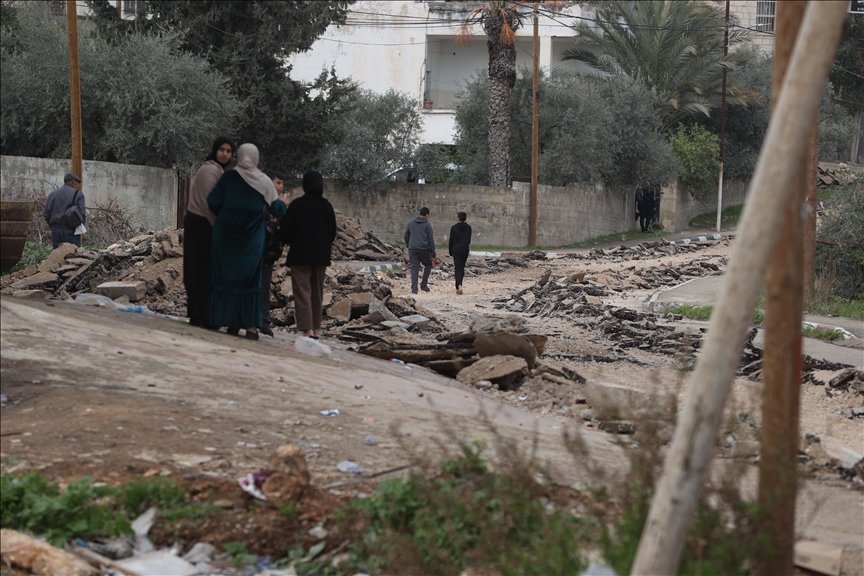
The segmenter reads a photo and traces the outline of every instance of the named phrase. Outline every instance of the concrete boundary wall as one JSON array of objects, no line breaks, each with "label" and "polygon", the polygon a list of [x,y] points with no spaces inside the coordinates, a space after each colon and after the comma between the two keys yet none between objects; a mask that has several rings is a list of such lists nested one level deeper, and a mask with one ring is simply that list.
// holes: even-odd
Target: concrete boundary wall
[{"label": "concrete boundary wall", "polygon": [[[177,204],[177,176],[174,170],[143,166],[84,160],[83,164],[82,185],[88,208],[97,205],[107,205],[113,198],[131,212],[133,228],[154,231],[176,226]],[[5,199],[10,199],[23,192],[46,195],[63,184],[63,176],[71,170],[71,162],[67,160],[8,156],[0,156],[0,194]]]},{"label": "concrete boundary wall", "polygon": [[[497,188],[480,186],[452,186],[429,184],[389,183],[386,191],[364,197],[354,196],[334,182],[327,181],[325,195],[335,207],[349,217],[360,220],[364,227],[389,241],[402,240],[406,223],[417,214],[423,205],[429,208],[437,245],[446,244],[450,227],[456,220],[457,211],[465,211],[473,230],[472,244],[479,246],[522,247],[528,245],[528,226],[530,187],[529,183],[515,182],[511,188]],[[606,235],[621,233],[638,228],[635,218],[635,187],[609,187],[602,185],[579,185],[565,187],[538,186],[538,244],[542,246],[565,246]],[[677,184],[664,188],[660,204],[660,220],[667,231],[679,231],[687,228],[692,218],[716,208],[716,197],[700,202],[691,197],[684,187]],[[724,207],[743,203],[747,184],[729,181],[724,188]]]}]

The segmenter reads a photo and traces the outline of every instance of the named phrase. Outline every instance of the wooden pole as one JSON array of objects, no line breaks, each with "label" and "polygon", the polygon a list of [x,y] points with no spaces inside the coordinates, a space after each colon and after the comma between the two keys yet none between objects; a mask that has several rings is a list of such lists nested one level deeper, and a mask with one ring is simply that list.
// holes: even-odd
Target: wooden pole
[{"label": "wooden pole", "polygon": [[[726,108],[727,76],[727,69],[724,64],[722,79],[721,106],[720,137],[719,160],[718,193],[717,215],[716,222],[716,231],[721,232],[721,220],[722,208],[725,142]],[[724,52],[724,59],[728,55],[729,33],[730,0],[726,0],[725,13]]]},{"label": "wooden pole", "polygon": [[533,25],[533,84],[532,137],[531,175],[530,198],[529,231],[529,246],[537,246],[538,196],[538,172],[539,150],[539,118],[537,93],[539,89],[539,2],[534,2]]},{"label": "wooden pole", "polygon": [[67,0],[67,19],[70,71],[70,97],[71,119],[72,153],[72,170],[79,178],[83,178],[82,137],[81,105],[80,90],[80,75],[77,24],[77,9],[76,0]]},{"label": "wooden pole", "polygon": [[[807,148],[797,160],[797,174],[786,210],[786,221],[774,250],[767,277],[763,370],[765,386],[763,400],[758,501],[761,509],[767,512],[761,530],[768,536],[769,544],[761,550],[756,567],[756,574],[791,574],[793,570],[795,504],[797,488],[797,456],[799,441],[801,338],[805,284],[805,241],[810,216],[802,211],[810,189],[815,187],[814,162],[811,168],[818,112],[809,117],[812,128],[807,137]],[[776,96],[781,92],[784,78],[808,2],[798,0],[778,3],[775,24],[774,64],[772,90]]]},{"label": "wooden pole", "polygon": [[116,0],[116,7],[118,14],[119,17],[122,18],[122,11],[121,0]]},{"label": "wooden pole", "polygon": [[807,213],[808,217],[804,229],[803,251],[804,291],[804,299],[805,305],[812,298],[815,288],[815,253],[817,218],[817,175],[818,153],[818,118],[817,116],[810,139],[809,153],[807,162],[808,172],[806,177],[807,187]]},{"label": "wooden pole", "polygon": [[812,126],[810,119],[816,113],[832,65],[848,3],[843,1],[809,2],[804,25],[800,32],[748,194],[739,236],[734,247],[724,285],[696,368],[692,376],[692,385],[679,419],[641,538],[631,574],[646,575],[675,574],[713,451],[727,398],[741,358],[742,349],[770,257],[787,214],[776,207],[787,205],[789,192],[798,178],[797,164],[807,147]]}]

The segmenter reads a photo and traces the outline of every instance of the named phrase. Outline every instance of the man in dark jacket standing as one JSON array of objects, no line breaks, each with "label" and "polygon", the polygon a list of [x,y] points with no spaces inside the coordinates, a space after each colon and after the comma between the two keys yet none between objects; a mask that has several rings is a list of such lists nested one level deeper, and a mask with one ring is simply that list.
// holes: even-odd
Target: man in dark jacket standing
[{"label": "man in dark jacket standing", "polygon": [[455,274],[455,282],[457,294],[463,294],[462,286],[465,267],[470,250],[471,232],[471,227],[467,223],[467,214],[464,212],[459,212],[457,216],[457,223],[452,226],[450,230],[449,241],[449,254],[454,258]]},{"label": "man in dark jacket standing", "polygon": [[411,271],[411,290],[413,294],[418,294],[418,276],[421,263],[425,266],[420,288],[425,292],[429,292],[428,281],[433,265],[433,260],[436,256],[433,229],[428,219],[430,212],[427,207],[422,207],[418,216],[409,222],[404,233],[404,240],[409,252],[409,260]]},{"label": "man in dark jacket standing", "polygon": [[61,243],[70,243],[80,247],[81,243],[80,235],[74,234],[77,224],[85,224],[86,212],[84,195],[80,190],[82,179],[72,172],[65,174],[63,186],[53,191],[48,195],[43,212],[43,216],[51,229],[52,246],[55,250]]},{"label": "man in dark jacket standing", "polygon": [[319,172],[311,170],[304,175],[302,184],[304,195],[292,201],[280,223],[279,236],[283,243],[291,245],[285,264],[291,268],[292,288],[294,299],[296,326],[304,335],[318,340],[322,321],[323,289],[326,268],[331,264],[331,249],[337,233],[337,228],[334,209],[328,200],[323,198],[324,184],[323,177]]}]

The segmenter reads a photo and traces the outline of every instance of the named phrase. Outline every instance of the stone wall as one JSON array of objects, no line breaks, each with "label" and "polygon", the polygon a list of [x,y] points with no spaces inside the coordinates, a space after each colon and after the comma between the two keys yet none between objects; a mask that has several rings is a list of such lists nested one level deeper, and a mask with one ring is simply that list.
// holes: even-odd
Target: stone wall
[{"label": "stone wall", "polygon": [[[479,246],[522,247],[528,245],[529,184],[516,182],[511,189],[476,186],[450,186],[426,184],[390,183],[387,191],[363,198],[354,197],[346,190],[328,181],[325,194],[335,207],[347,216],[360,220],[362,225],[388,241],[402,240],[406,223],[417,214],[422,206],[429,207],[437,244],[446,244],[450,226],[455,222],[458,211],[465,211],[472,228],[472,244]],[[538,186],[538,244],[542,246],[564,246],[599,236],[627,231],[638,226],[633,217],[634,191],[621,188],[608,189],[600,185],[563,187]]]},{"label": "stone wall", "polygon": [[[665,230],[674,232],[685,230],[694,217],[708,213],[716,213],[717,203],[717,195],[716,191],[704,199],[698,200],[691,196],[684,185],[679,182],[675,182],[670,186],[664,187],[661,198],[659,220]],[[723,208],[744,204],[749,182],[731,181],[724,181],[723,200]]]},{"label": "stone wall", "polygon": [[[153,231],[176,226],[177,188],[176,171],[168,169],[85,160],[83,164],[82,187],[88,208],[97,205],[105,205],[114,198],[129,211],[132,217],[133,228]],[[63,176],[72,168],[69,160],[7,156],[0,156],[0,194],[5,199],[9,199],[21,193],[47,194],[63,184]]]},{"label": "stone wall", "polygon": [[[528,245],[528,224],[530,187],[528,183],[514,182],[512,188],[497,188],[478,186],[452,186],[425,184],[391,183],[386,191],[364,198],[354,197],[346,190],[328,180],[325,193],[335,207],[349,217],[360,220],[363,226],[389,241],[402,240],[406,223],[424,206],[429,207],[437,244],[446,244],[450,226],[456,221],[456,212],[465,211],[473,230],[472,244],[479,246],[522,247]],[[606,235],[622,233],[639,227],[635,218],[635,188],[578,185],[562,187],[540,185],[538,189],[538,246],[565,246]],[[673,232],[686,230],[693,217],[716,210],[716,194],[703,201],[696,200],[687,192],[685,187],[676,183],[664,188],[660,203],[660,220],[665,230]],[[743,204],[748,183],[729,181],[724,184],[724,207]]]}]

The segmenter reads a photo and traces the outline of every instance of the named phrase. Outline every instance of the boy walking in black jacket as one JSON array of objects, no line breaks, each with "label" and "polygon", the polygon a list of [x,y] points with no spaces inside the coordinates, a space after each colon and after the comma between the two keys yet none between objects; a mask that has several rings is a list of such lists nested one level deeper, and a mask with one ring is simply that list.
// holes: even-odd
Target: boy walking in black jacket
[{"label": "boy walking in black jacket", "polygon": [[466,223],[467,215],[465,212],[459,212],[457,216],[457,223],[451,227],[449,238],[449,254],[454,258],[455,272],[455,281],[457,294],[463,294],[462,286],[465,267],[470,250],[471,232],[471,227]]}]

